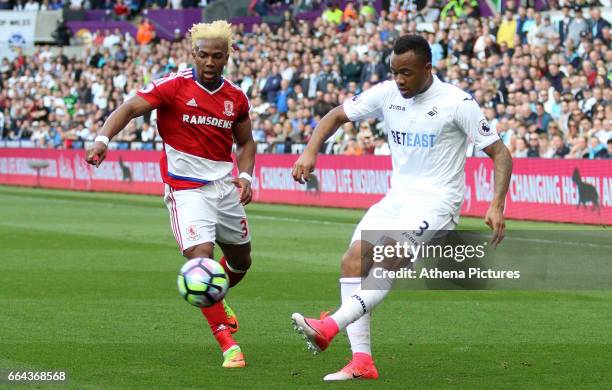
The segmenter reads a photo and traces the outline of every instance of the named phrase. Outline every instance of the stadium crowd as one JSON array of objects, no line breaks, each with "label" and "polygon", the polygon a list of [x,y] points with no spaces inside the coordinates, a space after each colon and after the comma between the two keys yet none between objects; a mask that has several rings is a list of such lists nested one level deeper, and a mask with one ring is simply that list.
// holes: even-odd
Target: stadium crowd
[{"label": "stadium crowd", "polygon": [[156,9],[165,8],[176,9],[200,7],[205,7],[215,0],[37,0],[0,0],[0,10],[13,10],[38,11],[68,9],[75,11],[94,9],[105,9],[119,18],[137,15],[146,9]]},{"label": "stadium crowd", "polygon": [[[290,152],[307,141],[320,118],[336,105],[389,77],[389,60],[393,40],[404,33],[417,32],[417,26],[426,26],[426,31],[420,31],[430,42],[436,76],[471,93],[481,106],[492,128],[496,130],[515,157],[570,158],[612,158],[612,106],[611,102],[612,58],[610,23],[601,16],[600,8],[588,5],[571,7],[567,2],[558,4],[564,14],[562,19],[554,24],[547,15],[522,6],[515,10],[510,2],[504,13],[490,18],[481,18],[476,1],[415,1],[419,8],[409,9],[407,1],[390,1],[389,10],[378,13],[368,2],[349,2],[343,10],[330,3],[313,25],[297,19],[287,10],[279,27],[260,24],[247,33],[242,25],[235,26],[235,50],[226,69],[226,77],[241,87],[251,99],[253,132],[262,152]],[[177,37],[174,41],[154,40],[147,44],[139,44],[132,36],[115,31],[99,31],[82,59],[53,54],[49,47],[38,47],[32,56],[18,55],[12,62],[5,58],[0,64],[0,129],[4,140],[27,139],[42,147],[76,148],[93,139],[108,115],[123,101],[149,82],[168,73],[191,66],[189,39]],[[379,120],[369,120],[355,124],[347,123],[327,142],[324,152],[348,155],[390,154]],[[138,141],[143,148],[152,148],[157,137],[154,114],[134,121],[116,138],[120,147],[130,147],[130,142]],[[470,147],[467,154],[478,155]]]}]

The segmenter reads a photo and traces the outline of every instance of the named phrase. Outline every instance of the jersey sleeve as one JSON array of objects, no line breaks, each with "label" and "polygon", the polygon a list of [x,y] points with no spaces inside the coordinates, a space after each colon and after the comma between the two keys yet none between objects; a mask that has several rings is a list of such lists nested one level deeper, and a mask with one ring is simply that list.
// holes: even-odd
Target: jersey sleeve
[{"label": "jersey sleeve", "polygon": [[243,93],[240,94],[241,97],[240,102],[241,102],[240,106],[240,110],[238,113],[236,121],[237,123],[242,121],[249,116],[249,114],[252,108],[251,104],[247,96]]},{"label": "jersey sleeve", "polygon": [[455,121],[459,128],[473,140],[474,144],[478,150],[481,150],[492,144],[500,139],[498,135],[491,127],[487,121],[478,104],[472,97],[466,97],[458,104],[455,116]]},{"label": "jersey sleeve", "polygon": [[380,119],[383,118],[383,114],[382,110],[386,100],[386,93],[388,89],[387,82],[382,82],[362,93],[354,96],[343,103],[343,108],[347,116],[350,121],[357,121],[369,118],[375,117]]},{"label": "jersey sleeve", "polygon": [[171,102],[179,88],[178,82],[182,79],[174,74],[170,74],[170,75],[153,81],[143,88],[137,91],[137,95],[143,98],[154,108],[158,108]]}]

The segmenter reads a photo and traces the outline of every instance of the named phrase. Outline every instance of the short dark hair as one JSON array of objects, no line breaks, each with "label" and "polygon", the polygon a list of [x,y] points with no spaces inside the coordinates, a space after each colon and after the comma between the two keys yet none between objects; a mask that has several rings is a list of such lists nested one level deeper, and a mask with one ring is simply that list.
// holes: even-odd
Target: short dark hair
[{"label": "short dark hair", "polygon": [[407,34],[400,37],[396,40],[394,44],[393,49],[394,54],[399,55],[409,51],[412,51],[428,63],[432,63],[432,55],[430,46],[427,40],[421,36],[416,34]]}]

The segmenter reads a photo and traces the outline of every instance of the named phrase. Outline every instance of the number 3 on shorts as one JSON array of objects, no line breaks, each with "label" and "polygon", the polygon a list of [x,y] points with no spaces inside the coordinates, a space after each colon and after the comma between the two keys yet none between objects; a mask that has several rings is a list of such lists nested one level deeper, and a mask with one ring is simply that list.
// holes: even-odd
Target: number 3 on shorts
[{"label": "number 3 on shorts", "polygon": [[240,222],[240,223],[242,227],[242,234],[241,238],[244,239],[248,237],[249,232],[247,220],[246,218],[242,218]]},{"label": "number 3 on shorts", "polygon": [[419,232],[414,234],[417,236],[422,236],[427,229],[429,228],[429,224],[428,222],[424,220],[422,225],[420,226],[419,227]]}]

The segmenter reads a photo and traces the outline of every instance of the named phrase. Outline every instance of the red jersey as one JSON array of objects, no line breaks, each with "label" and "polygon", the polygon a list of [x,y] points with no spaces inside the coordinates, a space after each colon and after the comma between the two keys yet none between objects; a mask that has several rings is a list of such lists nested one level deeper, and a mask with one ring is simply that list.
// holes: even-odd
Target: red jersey
[{"label": "red jersey", "polygon": [[196,81],[195,69],[189,68],[177,73],[172,73],[151,83],[136,93],[157,109],[157,125],[159,133],[164,142],[164,148],[160,164],[161,175],[164,182],[176,189],[196,188],[229,175],[234,167],[231,156],[233,141],[233,126],[247,117],[250,109],[250,102],[240,88],[227,80],[222,79],[220,87],[211,91]]}]

